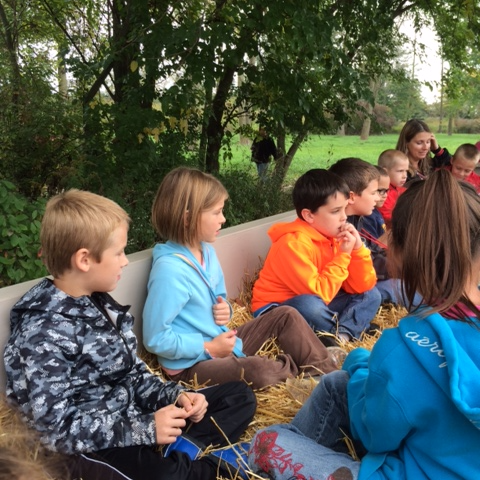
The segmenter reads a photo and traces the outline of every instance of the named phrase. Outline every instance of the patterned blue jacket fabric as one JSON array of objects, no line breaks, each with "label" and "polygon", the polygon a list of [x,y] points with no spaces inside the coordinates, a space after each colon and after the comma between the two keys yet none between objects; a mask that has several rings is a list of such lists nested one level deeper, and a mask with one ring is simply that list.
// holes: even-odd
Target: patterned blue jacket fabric
[{"label": "patterned blue jacket fabric", "polygon": [[56,288],[51,280],[44,279],[23,296],[11,311],[11,335],[5,349],[4,357],[7,376],[7,397],[20,411],[31,426],[40,432],[42,441],[51,449],[66,453],[90,452],[107,448],[155,444],[155,425],[153,413],[160,408],[173,403],[183,389],[174,382],[165,382],[149,371],[145,363],[137,357],[137,340],[132,330],[133,318],[128,312],[128,307],[118,305],[109,294],[101,293],[75,298]]}]

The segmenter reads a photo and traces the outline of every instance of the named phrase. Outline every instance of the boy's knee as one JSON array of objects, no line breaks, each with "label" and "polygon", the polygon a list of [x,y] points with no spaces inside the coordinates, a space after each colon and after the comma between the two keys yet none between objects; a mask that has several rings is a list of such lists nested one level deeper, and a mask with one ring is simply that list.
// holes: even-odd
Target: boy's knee
[{"label": "boy's knee", "polygon": [[296,323],[305,322],[305,320],[299,311],[295,307],[287,305],[281,305],[272,310],[272,314],[274,314],[279,321],[283,321],[285,324],[290,323]]},{"label": "boy's knee", "polygon": [[348,373],[344,370],[336,370],[326,375],[322,376],[321,381],[327,390],[337,389],[341,389],[346,388],[350,377]]},{"label": "boy's knee", "polygon": [[375,287],[372,288],[364,293],[365,298],[371,303],[378,303],[378,307],[381,304],[382,300],[382,295],[379,289]]}]

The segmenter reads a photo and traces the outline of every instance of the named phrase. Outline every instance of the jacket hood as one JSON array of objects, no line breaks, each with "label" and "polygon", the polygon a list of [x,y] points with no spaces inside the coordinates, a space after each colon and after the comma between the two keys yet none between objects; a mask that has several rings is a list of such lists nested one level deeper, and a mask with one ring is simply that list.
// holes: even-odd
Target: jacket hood
[{"label": "jacket hood", "polygon": [[167,241],[166,243],[158,243],[154,246],[152,254],[153,258],[153,261],[155,261],[159,258],[165,256],[169,256],[180,253],[183,254],[189,258],[193,257],[189,249],[184,246],[171,241]]},{"label": "jacket hood", "polygon": [[99,316],[99,312],[92,301],[96,296],[101,296],[111,305],[123,312],[128,311],[129,306],[120,306],[111,296],[106,293],[93,293],[91,297],[87,296],[83,296],[76,298],[70,296],[56,287],[51,279],[45,278],[31,289],[16,303],[12,309],[10,317],[10,326],[12,331],[21,323],[25,320],[27,312],[29,316],[36,313],[40,316],[45,312],[51,317],[57,314],[64,318],[69,318],[73,320],[80,320]]},{"label": "jacket hood", "polygon": [[323,242],[332,243],[329,239],[320,233],[303,220],[298,218],[292,222],[283,223],[279,223],[274,225],[268,230],[268,234],[273,242],[277,241],[283,236],[289,234],[305,234],[309,236],[313,241],[319,242]]},{"label": "jacket hood", "polygon": [[[432,378],[452,400],[460,412],[480,430],[480,353],[478,349],[478,340],[480,336],[480,331],[467,323],[456,320],[447,320],[439,314],[433,314],[419,320],[414,317],[406,317],[400,322],[399,327],[403,340],[410,351]],[[457,340],[456,335],[462,335],[462,346]],[[476,325],[480,327],[478,320]]]},{"label": "jacket hood", "polygon": [[[169,256],[176,255],[180,254],[187,258],[194,263],[198,265],[198,262],[188,247],[171,241],[167,241],[166,243],[158,243],[154,246],[152,254],[153,262],[164,256]],[[214,251],[213,246],[205,242],[201,242],[205,262],[209,262],[211,253]]]}]

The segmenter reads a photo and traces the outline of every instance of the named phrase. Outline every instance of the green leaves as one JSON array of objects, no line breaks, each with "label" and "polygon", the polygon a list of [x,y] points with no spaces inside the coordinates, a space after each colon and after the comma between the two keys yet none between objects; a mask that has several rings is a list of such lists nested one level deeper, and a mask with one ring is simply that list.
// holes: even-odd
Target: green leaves
[{"label": "green leaves", "polygon": [[40,217],[44,210],[45,203],[42,199],[31,202],[19,194],[11,182],[4,180],[0,180],[0,287],[40,277],[47,273],[38,255],[39,247]]}]

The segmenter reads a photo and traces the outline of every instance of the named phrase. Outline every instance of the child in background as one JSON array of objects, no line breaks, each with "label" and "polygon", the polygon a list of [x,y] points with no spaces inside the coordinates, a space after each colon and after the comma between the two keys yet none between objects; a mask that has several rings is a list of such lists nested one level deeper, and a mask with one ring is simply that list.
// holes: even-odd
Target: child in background
[{"label": "child in background", "polygon": [[[196,445],[226,445],[225,433],[231,442],[237,441],[254,415],[256,403],[254,394],[243,381],[204,389],[201,393],[187,390],[173,382],[166,382],[152,373],[137,354],[137,341],[132,329],[133,317],[107,293],[115,288],[128,261],[124,253],[130,220],[126,212],[113,201],[92,193],[70,190],[49,200],[42,222],[41,237],[42,258],[53,279],[45,278],[22,297],[11,311],[11,332],[4,355],[7,378],[6,393],[10,403],[17,407],[24,420],[40,434],[41,441],[51,450],[67,454],[80,454],[91,466],[84,478],[110,478],[96,471],[97,464],[110,465],[133,480],[173,480],[216,479],[219,470],[228,476],[228,469],[214,453],[193,461],[189,455],[174,449],[185,428]],[[166,445],[171,454],[162,454],[157,447]],[[218,430],[211,417],[215,418],[223,433]]]},{"label": "child in background", "polygon": [[378,182],[378,193],[379,199],[376,203],[376,205],[371,215],[364,216],[363,221],[363,228],[369,235],[385,244],[387,243],[386,232],[386,225],[383,217],[379,210],[384,205],[390,190],[390,178],[385,168],[376,165],[377,170],[380,175]]},{"label": "child in background", "polygon": [[378,165],[386,170],[390,178],[390,185],[387,197],[383,205],[378,209],[384,218],[387,229],[390,227],[391,223],[393,209],[399,197],[405,190],[404,186],[407,180],[407,177],[409,165],[409,159],[405,154],[398,150],[389,149],[381,153],[378,160]]},{"label": "child in background", "polygon": [[[223,207],[228,195],[223,185],[214,177],[195,169],[180,167],[167,174],[159,187],[152,209],[152,222],[159,237],[167,242],[155,245],[153,252],[153,262],[148,284],[148,293],[143,315],[143,338],[146,349],[155,354],[164,371],[175,381],[188,382],[195,379],[202,384],[210,381],[215,384],[243,378],[256,389],[281,382],[302,372],[315,376],[338,368],[329,352],[295,309],[286,306],[269,311],[261,318],[248,322],[234,330],[226,328],[233,312],[227,300],[223,273],[214,249],[210,244],[214,242],[224,222]],[[273,359],[255,354],[271,338],[276,338],[283,353]]]},{"label": "child in background", "polygon": [[480,159],[480,152],[475,145],[466,143],[459,146],[452,157],[450,166],[444,167],[445,168],[452,172],[453,176],[459,180],[467,182],[474,186],[477,192],[480,193],[480,176],[475,173],[475,169]]},{"label": "child in background", "polygon": [[[389,246],[397,270],[404,282],[406,293],[411,303],[417,290],[425,297],[426,307],[401,319],[398,327],[385,330],[370,352],[363,348],[354,349],[346,358],[342,370],[325,376],[290,424],[271,426],[257,433],[253,440],[249,456],[251,470],[275,480],[298,478],[366,480],[452,480],[477,478],[479,470],[478,452],[480,448],[480,353],[478,347],[480,340],[480,274],[480,198],[470,185],[458,183],[448,172],[440,170],[431,174],[426,181],[413,183],[400,198],[395,208]],[[349,454],[345,437],[352,439],[359,461],[355,461]],[[438,215],[438,198],[443,200],[442,215]]]},{"label": "child in background", "polygon": [[380,198],[378,190],[379,181],[381,176],[380,173],[376,167],[358,158],[350,157],[338,161],[329,169],[345,180],[350,189],[350,199],[346,209],[347,217],[347,221],[353,225],[359,233],[366,247],[370,250],[377,278],[378,279],[386,278],[387,274],[386,269],[385,245],[367,232],[364,227],[365,218],[369,218],[375,210],[376,205]]},{"label": "child in background", "polygon": [[[369,250],[364,246],[356,229],[347,222],[346,210],[349,205],[350,190],[344,180],[332,172],[320,169],[314,169],[307,172],[296,181],[293,191],[293,201],[298,217],[294,222],[275,224],[268,232],[272,245],[253,289],[252,309],[256,317],[279,305],[290,305],[299,311],[314,330],[337,335],[343,342],[358,337],[368,328],[380,305],[380,294],[375,288],[376,277]],[[365,195],[356,195],[359,204],[365,203],[370,205],[370,214],[376,200],[377,178],[369,186]]]}]

